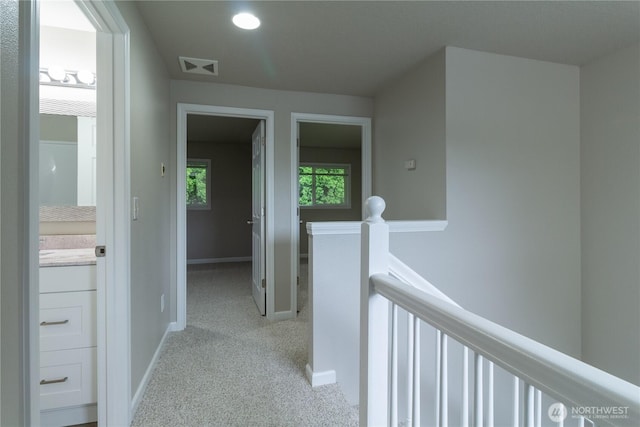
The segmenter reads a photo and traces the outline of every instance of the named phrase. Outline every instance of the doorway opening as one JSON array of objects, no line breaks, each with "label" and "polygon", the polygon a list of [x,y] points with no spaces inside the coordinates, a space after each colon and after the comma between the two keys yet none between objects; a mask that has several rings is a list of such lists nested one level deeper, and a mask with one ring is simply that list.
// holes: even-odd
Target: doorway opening
[{"label": "doorway opening", "polygon": [[274,308],[273,283],[273,155],[273,111],[186,104],[178,104],[177,139],[177,250],[176,271],[177,330],[186,328],[186,264],[252,261],[252,291],[258,310],[269,319],[273,318]]},{"label": "doorway opening", "polygon": [[306,223],[317,221],[361,221],[365,216],[365,201],[371,194],[371,118],[293,113],[292,118],[292,150],[296,150],[292,154],[292,217],[297,219],[292,225],[292,234],[295,239],[292,249],[292,284],[294,284],[292,306],[301,307],[298,289],[301,273],[306,274],[306,264],[308,252],[308,244]]},{"label": "doorway opening", "polygon": [[94,249],[98,236],[96,211],[105,208],[97,203],[97,189],[96,75],[97,69],[96,46],[96,30],[76,5],[70,2],[42,2],[40,13],[39,111],[40,127],[39,156],[39,256],[40,362],[40,421],[42,425],[56,424],[71,425],[97,421],[97,315],[96,311],[98,274]]},{"label": "doorway opening", "polygon": [[266,300],[262,285],[264,277],[263,222],[264,196],[262,174],[263,121],[259,119],[190,114],[187,117],[187,149],[186,176],[187,206],[187,265],[239,262],[252,262],[252,292],[258,309],[263,316],[266,312]]},{"label": "doorway opening", "polygon": [[30,140],[30,235],[41,235],[30,241],[30,324],[28,333],[30,345],[30,425],[66,425],[97,421],[101,424],[128,424],[130,415],[128,267],[130,237],[125,226],[129,222],[128,107],[128,28],[114,2],[69,1],[39,2],[39,14],[31,15],[33,47],[30,52],[33,78],[30,86],[40,85],[40,99],[32,102],[30,108],[30,133],[41,137]]}]

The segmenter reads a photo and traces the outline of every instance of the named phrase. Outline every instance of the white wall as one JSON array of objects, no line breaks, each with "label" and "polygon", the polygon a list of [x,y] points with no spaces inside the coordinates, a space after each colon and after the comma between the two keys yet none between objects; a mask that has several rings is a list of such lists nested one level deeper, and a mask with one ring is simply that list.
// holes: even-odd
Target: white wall
[{"label": "white wall", "polygon": [[[489,319],[574,356],[579,356],[581,349],[580,314],[579,90],[579,72],[575,67],[453,48],[446,48],[446,176],[448,229],[442,233],[391,234],[391,251],[441,289],[462,306]],[[398,192],[386,205],[394,217],[408,218],[425,214],[408,199],[425,197],[420,193]],[[398,143],[392,136],[375,133],[375,171],[388,176],[398,168],[377,155]],[[376,121],[385,122],[401,121],[409,134],[420,132],[423,124],[417,122],[410,128],[392,106],[379,105],[392,95],[377,98]],[[408,105],[416,104],[415,97],[423,97],[424,93],[402,90]],[[420,74],[410,74],[406,80],[420,82]]]},{"label": "white wall", "polygon": [[24,131],[21,127],[21,103],[18,102],[22,71],[20,67],[20,52],[24,52],[19,44],[19,8],[28,6],[27,2],[3,1],[0,6],[0,108],[0,267],[0,425],[16,426],[25,424],[25,381],[23,377],[25,365],[23,331],[28,326],[23,315],[27,302],[23,291],[28,285],[25,265],[28,261],[26,254],[27,242],[24,237],[28,211],[25,201],[24,180],[28,178],[29,168],[23,147],[26,142]]},{"label": "white wall", "polygon": [[187,210],[187,260],[206,260],[230,258],[251,258],[252,250],[252,228],[245,222],[251,217],[252,199],[252,144],[250,139],[243,142],[215,142],[187,141],[187,158],[211,160],[211,209]]},{"label": "white wall", "polygon": [[[387,201],[386,219],[402,220],[419,219],[446,219],[446,188],[445,145],[446,139],[445,124],[445,53],[444,49],[422,62],[415,68],[400,78],[395,80],[375,96],[374,145],[373,155],[375,167],[373,173],[373,185],[376,193]],[[416,159],[416,170],[409,171],[404,168],[404,160]]]},{"label": "white wall", "polygon": [[[41,26],[40,31],[41,48],[40,55],[40,68],[48,68],[54,66],[59,66],[71,71],[87,70],[95,73],[96,69],[96,32],[84,31],[62,28]],[[73,46],[73,49],[64,49],[69,46]]]},{"label": "white wall", "polygon": [[160,163],[169,164],[169,82],[168,75],[135,5],[129,2],[118,2],[118,6],[130,30],[131,86],[131,195],[140,198],[140,218],[131,224],[131,390],[134,395],[143,377],[169,323],[169,310],[160,311],[160,299],[163,292],[169,304],[170,266],[170,198],[172,181],[168,174],[161,178]]},{"label": "white wall", "polygon": [[583,329],[582,334],[582,352],[585,361],[622,378],[640,385],[640,335],[638,329],[640,322],[640,83],[640,45],[635,45],[595,61],[581,68],[581,164]]},{"label": "white wall", "polygon": [[309,334],[310,341],[308,350],[309,354],[308,364],[315,376],[323,377],[333,372],[349,404],[356,405],[359,400],[359,383],[360,279],[360,232],[344,234],[332,232],[331,234],[319,234],[311,235],[309,241],[309,303],[310,311]]},{"label": "white wall", "polygon": [[[275,112],[275,211],[274,215],[275,223],[274,237],[275,241],[275,312],[288,312],[295,308],[290,307],[291,299],[291,280],[290,276],[291,245],[295,245],[291,224],[297,218],[291,218],[291,186],[296,184],[291,181],[291,164],[295,164],[295,159],[291,158],[291,112],[371,117],[372,113],[372,100],[367,98],[337,95],[286,91],[281,91],[212,83],[204,83],[173,80],[171,84],[171,121],[172,157],[170,170],[175,168],[176,107],[177,103],[185,103],[256,109],[271,110]],[[175,201],[175,191],[171,199]],[[174,233],[173,240],[178,237]]]}]

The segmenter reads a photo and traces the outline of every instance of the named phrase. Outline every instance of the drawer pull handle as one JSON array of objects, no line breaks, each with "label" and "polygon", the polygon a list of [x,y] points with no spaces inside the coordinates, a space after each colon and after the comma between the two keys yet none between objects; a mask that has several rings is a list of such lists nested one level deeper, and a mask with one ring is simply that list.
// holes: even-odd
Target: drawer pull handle
[{"label": "drawer pull handle", "polygon": [[40,381],[40,385],[45,385],[58,383],[62,383],[67,381],[69,377],[65,377],[63,378],[52,380],[44,380],[44,379]]},{"label": "drawer pull handle", "polygon": [[40,326],[45,326],[60,325],[69,323],[69,320],[65,320],[61,321],[57,321],[51,322],[44,321],[40,323]]}]

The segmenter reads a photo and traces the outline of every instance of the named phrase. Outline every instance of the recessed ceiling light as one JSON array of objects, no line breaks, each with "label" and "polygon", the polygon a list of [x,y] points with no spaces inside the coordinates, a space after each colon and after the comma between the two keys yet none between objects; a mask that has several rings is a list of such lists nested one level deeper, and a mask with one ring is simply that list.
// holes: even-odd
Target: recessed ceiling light
[{"label": "recessed ceiling light", "polygon": [[234,24],[238,27],[242,29],[249,30],[253,30],[259,27],[261,23],[259,19],[254,15],[250,13],[240,13],[233,16],[232,20]]}]

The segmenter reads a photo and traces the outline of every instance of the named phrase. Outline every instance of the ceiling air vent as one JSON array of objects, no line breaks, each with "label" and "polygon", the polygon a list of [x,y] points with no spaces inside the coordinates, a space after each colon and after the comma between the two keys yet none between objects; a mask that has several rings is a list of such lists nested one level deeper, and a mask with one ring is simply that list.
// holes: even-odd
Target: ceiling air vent
[{"label": "ceiling air vent", "polygon": [[188,73],[198,74],[212,76],[218,76],[218,61],[214,60],[194,58],[179,56],[179,61],[181,68],[183,72]]}]

